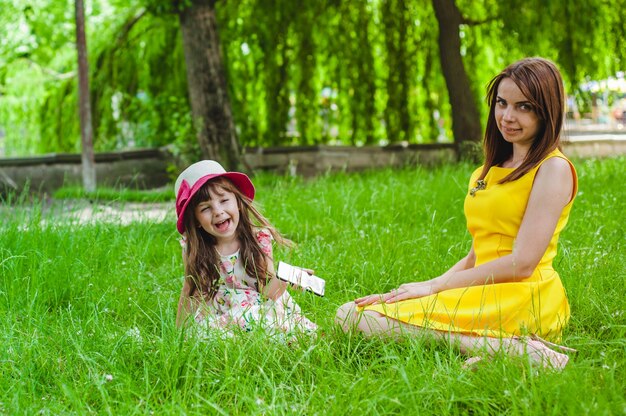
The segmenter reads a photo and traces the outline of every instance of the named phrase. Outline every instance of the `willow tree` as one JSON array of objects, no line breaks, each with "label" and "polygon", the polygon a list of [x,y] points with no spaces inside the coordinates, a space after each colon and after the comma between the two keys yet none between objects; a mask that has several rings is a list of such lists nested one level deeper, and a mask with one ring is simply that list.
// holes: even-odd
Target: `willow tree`
[{"label": "willow tree", "polygon": [[[626,31],[626,0],[589,0],[582,2],[574,2],[566,0],[555,0],[548,2],[540,0],[507,0],[499,5],[498,13],[502,30],[501,35],[511,32],[514,36],[509,35],[510,41],[525,55],[543,55],[555,61],[559,66],[569,84],[570,90],[575,88],[587,78],[596,79],[614,75],[616,71],[623,71],[626,54],[623,44]],[[516,12],[520,7],[523,13]]]},{"label": "willow tree", "polygon": [[267,129],[265,133],[265,144],[270,145],[278,145],[284,142],[290,104],[289,89],[290,84],[289,73],[289,68],[293,58],[293,49],[289,41],[289,32],[299,12],[297,2],[290,0],[267,0],[258,2],[258,6],[253,9],[264,14],[257,17],[263,25],[256,25],[256,35],[259,39],[258,45],[262,52],[262,64],[265,74],[263,78],[265,82],[265,93],[263,97],[266,109],[266,119]]},{"label": "willow tree", "polygon": [[[541,55],[557,61],[572,88],[587,76],[599,78],[624,69],[625,0],[590,0],[586,2],[526,0],[420,0],[379,0],[355,2],[340,0],[235,0],[221,1],[197,0],[91,0],[88,19],[99,20],[98,33],[90,33],[91,100],[93,111],[94,148],[98,151],[172,144],[178,155],[196,159],[202,155],[223,161],[226,166],[237,165],[239,145],[256,146],[331,143],[374,144],[384,141],[432,142],[453,132],[458,145],[480,139],[480,123],[485,120],[486,106],[480,104],[487,81],[506,64],[527,55]],[[75,112],[78,95],[74,44],[64,28],[72,24],[69,3],[31,0],[23,5],[0,0],[0,23],[7,27],[0,49],[0,123],[6,132],[7,155],[80,150],[79,125]]]},{"label": "willow tree", "polygon": [[457,145],[457,151],[461,152],[465,150],[462,143],[467,141],[472,142],[480,141],[482,132],[479,112],[475,97],[472,91],[461,53],[460,25],[465,22],[463,17],[454,0],[431,0],[439,26],[439,50],[442,70],[445,78],[452,109],[452,126],[455,144]]},{"label": "willow tree", "polygon": [[382,0],[381,11],[386,50],[386,56],[388,68],[386,81],[387,93],[387,102],[384,113],[384,118],[389,142],[407,141],[412,135],[412,125],[409,113],[409,91],[412,79],[409,74],[413,63],[408,54],[408,39],[412,25],[408,10],[408,0]]},{"label": "willow tree", "polygon": [[337,49],[338,59],[342,64],[337,66],[338,75],[347,79],[346,84],[347,93],[345,99],[346,105],[349,109],[350,125],[350,144],[355,145],[360,143],[371,145],[376,142],[376,117],[377,113],[376,102],[376,81],[378,77],[375,65],[373,31],[374,12],[372,5],[367,2],[340,2],[337,13],[341,22],[335,27],[339,29],[342,25],[346,30],[337,30],[337,36],[339,45]]},{"label": "willow tree", "polygon": [[243,161],[233,119],[226,78],[226,73],[216,16],[216,0],[191,0],[187,1],[169,0],[149,0],[148,4],[152,10],[160,13],[167,12],[175,12],[179,20],[185,58],[189,98],[199,146],[204,157],[220,161],[228,169],[236,170],[242,168]]}]

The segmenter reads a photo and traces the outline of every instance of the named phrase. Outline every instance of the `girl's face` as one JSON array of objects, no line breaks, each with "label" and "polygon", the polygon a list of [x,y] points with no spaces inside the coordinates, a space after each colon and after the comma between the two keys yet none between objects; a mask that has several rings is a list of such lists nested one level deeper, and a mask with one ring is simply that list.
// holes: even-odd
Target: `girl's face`
[{"label": "girl's face", "polygon": [[215,187],[209,190],[209,199],[201,202],[195,207],[194,212],[197,223],[208,233],[216,238],[218,244],[221,244],[233,241],[236,237],[236,232],[239,222],[239,212],[236,195],[219,187]]},{"label": "girl's face", "polygon": [[508,142],[528,147],[532,144],[540,128],[540,121],[532,105],[529,100],[522,92],[512,79],[508,78],[503,78],[498,86],[497,95],[495,106],[495,118],[497,126],[503,137]]}]

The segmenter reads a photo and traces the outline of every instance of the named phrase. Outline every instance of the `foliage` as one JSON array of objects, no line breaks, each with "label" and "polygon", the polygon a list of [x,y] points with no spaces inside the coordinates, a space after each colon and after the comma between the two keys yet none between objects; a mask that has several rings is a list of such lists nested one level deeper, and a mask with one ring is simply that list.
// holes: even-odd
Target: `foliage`
[{"label": "foliage", "polygon": [[[288,0],[224,0],[215,2],[233,112],[242,146],[337,144],[373,144],[406,141],[415,143],[451,139],[451,111],[438,56],[435,18],[430,1],[382,0],[355,2],[340,0],[313,0],[299,3]],[[104,150],[172,144],[184,156],[198,151],[189,106],[185,65],[176,13],[191,4],[191,0],[91,0],[87,10],[87,41],[90,59],[95,149]],[[624,67],[625,0],[593,0],[588,2],[521,0],[455,0],[466,22],[461,27],[463,61],[484,118],[486,110],[483,99],[486,82],[507,63],[527,55],[541,55],[555,60],[562,69],[571,93],[586,79],[605,77]],[[79,150],[79,138],[72,1],[29,0],[21,3],[0,0],[0,25],[7,35],[0,40],[0,150],[9,155]],[[579,94],[580,100],[593,98]]]},{"label": "foliage", "polygon": [[[150,15],[134,2],[96,1],[87,9],[87,42],[90,61],[95,149],[101,151],[130,147],[158,146],[173,143],[187,143],[194,139],[188,107],[186,79],[177,23],[175,19]],[[9,54],[4,96],[0,98],[0,123],[6,130],[6,154],[13,154],[78,151],[80,144],[79,127],[77,115],[77,91],[75,71],[76,54],[73,44],[73,1],[31,7],[34,11],[25,6],[22,11],[24,18],[22,24],[30,33],[12,42],[21,45],[23,52]],[[22,96],[25,90],[31,94]]]},{"label": "foliage", "polygon": [[293,251],[276,253],[279,258],[314,269],[327,280],[326,298],[291,291],[306,315],[321,325],[320,337],[290,345],[270,341],[260,333],[241,334],[228,339],[186,337],[175,329],[174,317],[182,279],[182,266],[173,210],[164,222],[144,221],[124,226],[103,220],[86,224],[68,218],[70,204],[55,208],[44,205],[2,206],[0,248],[0,412],[8,414],[108,413],[113,414],[435,414],[440,415],[545,414],[622,414],[626,405],[626,321],[623,213],[626,197],[621,178],[624,159],[576,161],[581,187],[568,224],[562,235],[555,265],[562,277],[573,310],[563,343],[580,351],[561,374],[530,367],[527,362],[499,357],[472,373],[461,368],[464,358],[453,348],[418,338],[397,343],[340,334],[331,319],[339,305],[361,294],[384,290],[413,279],[425,279],[442,272],[468,251],[470,243],[462,213],[470,165],[450,165],[427,171],[421,168],[353,174],[331,174],[307,181],[265,174],[255,178],[260,203],[277,227],[300,245]]},{"label": "foliage", "polygon": [[[565,0],[547,2],[539,0],[526,1],[512,0],[504,7],[500,7],[503,31],[514,33],[516,43],[523,53],[532,55],[540,54],[556,61],[564,72],[572,90],[586,78],[597,79],[614,75],[616,71],[623,70],[622,60],[624,52],[622,47],[613,48],[625,38],[616,39],[615,36],[624,33],[624,21],[615,21],[616,17],[624,13],[620,8],[621,1],[609,2],[602,0],[591,0],[583,2],[573,2]],[[598,51],[609,51],[617,55],[610,58],[605,54]],[[529,28],[538,28],[530,31]]]}]

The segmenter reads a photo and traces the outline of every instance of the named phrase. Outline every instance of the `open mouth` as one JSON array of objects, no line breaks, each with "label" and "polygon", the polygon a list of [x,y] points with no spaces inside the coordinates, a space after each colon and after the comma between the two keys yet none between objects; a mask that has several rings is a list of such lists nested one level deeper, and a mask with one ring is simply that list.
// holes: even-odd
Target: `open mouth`
[{"label": "open mouth", "polygon": [[510,134],[514,134],[520,131],[522,129],[517,129],[506,127],[502,127],[502,129],[505,133]]},{"label": "open mouth", "polygon": [[221,222],[217,223],[214,224],[215,229],[219,231],[219,232],[223,232],[227,230],[231,222],[230,218]]}]

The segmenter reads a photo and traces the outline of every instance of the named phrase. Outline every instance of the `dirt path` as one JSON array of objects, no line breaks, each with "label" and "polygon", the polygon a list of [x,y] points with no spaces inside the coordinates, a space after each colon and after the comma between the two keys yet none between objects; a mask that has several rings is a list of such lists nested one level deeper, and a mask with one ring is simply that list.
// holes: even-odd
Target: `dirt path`
[{"label": "dirt path", "polygon": [[82,225],[103,222],[125,225],[135,222],[170,222],[174,226],[176,219],[173,202],[155,203],[122,203],[118,202],[102,203],[92,203],[88,201],[49,201],[40,207],[0,205],[0,215],[10,217],[19,216],[40,215],[35,213],[41,210],[41,225],[60,224]]},{"label": "dirt path", "polygon": [[90,204],[79,206],[67,213],[62,213],[59,219],[68,218],[74,220],[81,224],[93,222],[105,222],[116,223],[125,225],[134,222],[156,222],[171,221],[173,225],[176,221],[173,203],[128,203],[122,204],[118,203],[108,204]]}]

